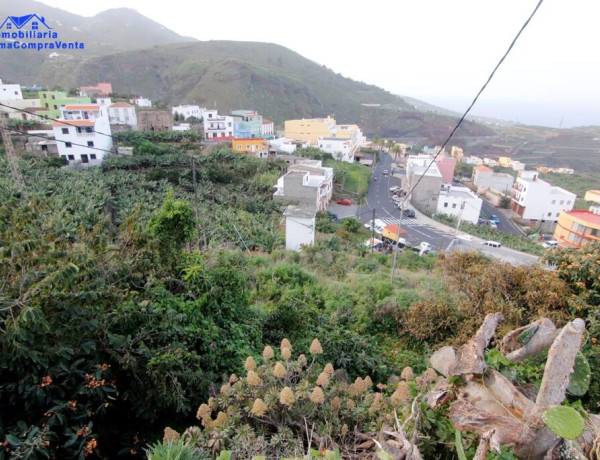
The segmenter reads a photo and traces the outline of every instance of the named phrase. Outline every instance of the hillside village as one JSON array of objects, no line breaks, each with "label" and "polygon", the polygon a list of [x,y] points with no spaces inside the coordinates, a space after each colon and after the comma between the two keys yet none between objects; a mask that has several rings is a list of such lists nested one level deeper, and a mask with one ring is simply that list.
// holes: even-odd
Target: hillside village
[{"label": "hillside village", "polygon": [[[0,99],[3,116],[9,119],[27,121],[53,129],[29,130],[25,150],[35,155],[60,158],[70,167],[100,165],[106,155],[133,155],[133,149],[124,145],[117,146],[114,135],[128,131],[151,132],[197,132],[200,128],[204,146],[226,144],[235,152],[265,159],[277,157],[285,159],[289,166],[286,174],[280,177],[274,187],[273,199],[292,204],[285,213],[288,222],[286,248],[298,250],[304,245],[314,243],[317,212],[325,212],[334,197],[333,168],[324,166],[321,161],[295,155],[303,149],[315,148],[337,161],[373,166],[373,155],[362,153],[367,150],[392,153],[405,170],[399,168],[402,186],[393,191],[393,198],[408,195],[401,205],[409,204],[428,215],[443,215],[476,225],[497,226],[497,222],[489,221],[482,211],[482,198],[497,207],[508,207],[511,217],[523,227],[539,228],[554,235],[554,241],[561,247],[579,247],[600,237],[599,207],[594,205],[588,209],[574,209],[576,195],[539,178],[539,173],[574,174],[574,169],[538,166],[536,171],[527,171],[523,163],[508,157],[465,155],[463,148],[454,145],[449,148],[423,146],[421,151],[407,153],[413,146],[396,142],[379,144],[379,140],[368,142],[357,124],[339,124],[331,117],[311,119],[285,120],[282,130],[276,130],[275,123],[253,110],[234,110],[228,115],[219,114],[217,110],[189,104],[159,109],[152,106],[152,101],[141,96],[112,102],[112,83],[105,82],[78,88],[76,95],[68,95],[65,91],[27,88],[31,97],[24,97],[20,84],[3,84],[0,79]],[[455,181],[455,168],[458,162],[473,166],[472,177],[461,178],[469,187]],[[592,190],[585,195],[586,201],[599,203],[600,192]],[[512,170],[516,175],[492,171],[497,166]],[[387,241],[398,244],[400,239],[391,237]],[[384,225],[377,233],[381,236],[385,230]]]},{"label": "hillside village", "polygon": [[[79,88],[76,94],[0,83],[0,120],[6,154],[0,210],[0,276],[3,281],[0,346],[0,425],[2,458],[51,458],[165,458],[178,448],[191,459],[232,458],[309,458],[452,458],[464,450],[472,455],[527,455],[534,446],[540,457],[560,449],[588,452],[594,449],[595,409],[598,404],[598,328],[595,316],[598,303],[598,208],[575,210],[576,194],[542,180],[541,173],[507,157],[466,155],[462,147],[425,146],[374,138],[368,141],[357,124],[338,124],[333,117],[285,120],[279,127],[254,110],[232,110],[228,115],[194,105],[156,107],[145,97],[116,97],[109,82]],[[502,262],[503,226],[517,220],[522,229],[550,232],[551,240],[530,242],[549,264],[530,263],[520,251],[512,263]],[[524,416],[538,411],[551,419],[564,400],[572,430]],[[505,336],[501,349],[485,350],[496,330]],[[487,235],[482,244],[471,240],[467,230]],[[600,192],[591,190],[584,199],[600,203]],[[437,238],[451,242],[436,255]],[[513,428],[494,438],[496,426]],[[551,347],[546,365],[538,353]],[[350,173],[361,173],[351,190]],[[28,180],[19,182],[19,164]],[[550,403],[544,395],[559,392]],[[584,329],[592,339],[583,343]]]}]

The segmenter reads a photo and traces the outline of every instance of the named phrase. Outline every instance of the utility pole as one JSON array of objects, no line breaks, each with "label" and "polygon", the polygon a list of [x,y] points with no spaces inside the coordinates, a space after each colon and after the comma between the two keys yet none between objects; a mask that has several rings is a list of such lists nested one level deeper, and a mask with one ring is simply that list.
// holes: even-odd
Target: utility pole
[{"label": "utility pole", "polygon": [[373,254],[374,250],[374,238],[375,230],[374,226],[376,211],[374,207],[373,211],[371,223],[372,236],[371,241],[371,254]]},{"label": "utility pole", "polygon": [[455,231],[455,234],[457,234],[461,223],[462,215],[463,211],[465,207],[465,202],[464,200],[461,204],[459,214]]},{"label": "utility pole", "polygon": [[0,111],[0,130],[2,134],[2,139],[5,147],[6,155],[10,168],[14,184],[18,191],[24,194],[25,192],[25,183],[19,167],[16,153],[14,149],[7,122],[8,112]]},{"label": "utility pole", "polygon": [[397,254],[399,249],[399,242],[401,230],[403,213],[404,207],[404,201],[399,209],[400,209],[400,218],[398,228],[396,244],[396,247],[394,251],[393,262],[390,281],[392,282],[394,281],[394,277],[397,258]]}]

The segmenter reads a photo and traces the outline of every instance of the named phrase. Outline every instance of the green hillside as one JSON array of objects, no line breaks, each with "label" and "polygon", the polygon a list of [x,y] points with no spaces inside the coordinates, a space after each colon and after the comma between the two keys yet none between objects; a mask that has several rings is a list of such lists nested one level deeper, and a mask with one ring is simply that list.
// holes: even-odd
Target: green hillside
[{"label": "green hillside", "polygon": [[[81,63],[71,77],[65,76],[74,86],[98,79],[111,81],[116,92],[141,94],[170,104],[195,103],[226,113],[233,109],[246,108],[255,109],[268,118],[281,123],[284,119],[333,115],[339,123],[358,123],[365,133],[393,137],[409,136],[432,137],[447,135],[456,121],[453,117],[419,112],[399,97],[377,87],[346,78],[323,66],[317,64],[282,46],[265,43],[222,41],[209,41],[173,44],[96,58]],[[457,135],[484,136],[494,133],[487,128],[468,121]]]}]

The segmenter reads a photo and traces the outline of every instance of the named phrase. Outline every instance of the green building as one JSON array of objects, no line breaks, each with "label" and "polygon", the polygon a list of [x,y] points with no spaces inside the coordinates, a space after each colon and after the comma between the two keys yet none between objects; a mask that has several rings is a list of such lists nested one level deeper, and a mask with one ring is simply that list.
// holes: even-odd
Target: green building
[{"label": "green building", "polygon": [[39,91],[38,94],[40,101],[40,107],[47,109],[38,112],[38,115],[54,119],[59,118],[61,114],[60,107],[64,105],[75,104],[88,104],[92,102],[90,97],[69,97],[66,92],[60,91]]}]

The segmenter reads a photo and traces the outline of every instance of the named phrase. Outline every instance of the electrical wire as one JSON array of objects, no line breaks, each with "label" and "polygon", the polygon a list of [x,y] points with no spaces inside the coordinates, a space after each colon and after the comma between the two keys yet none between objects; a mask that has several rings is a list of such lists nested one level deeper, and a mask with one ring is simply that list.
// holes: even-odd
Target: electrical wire
[{"label": "electrical wire", "polygon": [[12,128],[8,127],[0,127],[2,129],[6,131],[11,131],[23,135],[31,137],[36,137],[47,140],[58,142],[69,143],[74,146],[85,147],[86,149],[95,150],[101,151],[109,154],[113,154],[115,152],[97,147],[90,146],[68,141],[58,139],[54,139],[37,134],[32,134]]},{"label": "electrical wire", "polygon": [[542,4],[544,0],[539,0],[536,6],[513,39],[508,48],[496,65],[484,84],[478,92],[469,106],[463,114],[449,135],[443,143],[438,152],[434,156],[431,161],[417,181],[410,189],[402,202],[403,205],[423,178],[433,163],[444,149],[454,134],[460,126],[482,93],[486,88],[500,66],[504,61],[514,46],[519,37],[526,28]]},{"label": "electrical wire", "polygon": [[[78,125],[72,124],[66,120],[58,119],[42,115],[36,113],[28,112],[27,110],[16,108],[0,102],[0,107],[4,107],[12,109],[16,111],[25,113],[36,116],[45,120],[49,120],[59,122],[65,125],[74,127],[78,127]],[[119,139],[113,135],[104,133],[98,131],[94,131],[95,133],[109,137],[115,141],[119,143]]]}]

